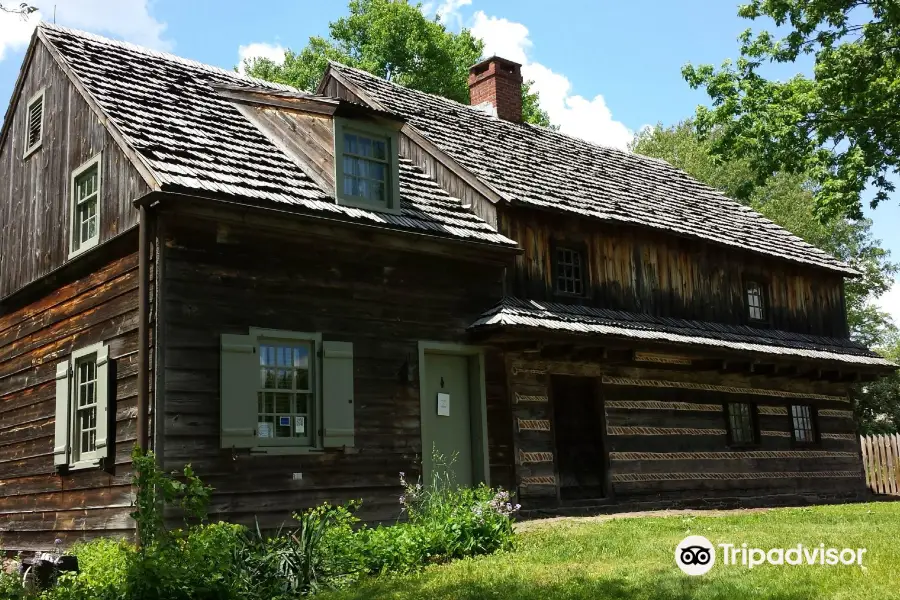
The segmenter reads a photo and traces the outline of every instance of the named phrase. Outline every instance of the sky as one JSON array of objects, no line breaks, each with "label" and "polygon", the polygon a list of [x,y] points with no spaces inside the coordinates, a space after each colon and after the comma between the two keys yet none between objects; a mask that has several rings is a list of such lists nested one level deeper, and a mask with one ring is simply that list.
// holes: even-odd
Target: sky
[{"label": "sky", "polygon": [[[693,114],[697,105],[707,102],[704,92],[690,89],[679,74],[685,62],[718,64],[737,55],[737,36],[748,27],[772,29],[772,23],[746,21],[737,17],[737,0],[557,0],[423,0],[421,9],[431,17],[437,13],[450,30],[467,27],[485,41],[485,51],[523,63],[523,76],[534,81],[543,107],[564,132],[605,144],[623,148],[642,127],[659,123],[670,125]],[[35,22],[41,19],[127,41],[226,68],[239,66],[243,57],[262,56],[278,59],[286,48],[302,49],[310,35],[327,35],[328,23],[347,13],[347,0],[258,0],[251,5],[238,0],[29,0],[40,12],[27,20],[0,12],[0,104],[7,105]],[[895,199],[867,213],[874,221],[874,233],[900,262],[900,191]],[[878,303],[900,323],[900,281]],[[810,63],[778,66],[768,76],[784,78],[810,70]],[[0,0],[6,6],[19,4],[20,0]]]}]

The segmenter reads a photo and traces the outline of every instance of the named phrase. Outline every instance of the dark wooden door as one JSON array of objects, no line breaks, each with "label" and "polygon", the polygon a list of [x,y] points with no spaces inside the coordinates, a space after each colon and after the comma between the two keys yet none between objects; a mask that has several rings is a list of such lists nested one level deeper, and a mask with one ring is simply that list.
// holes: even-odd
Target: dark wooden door
[{"label": "dark wooden door", "polygon": [[605,426],[602,402],[597,393],[597,387],[595,378],[562,376],[555,376],[553,380],[553,410],[557,461],[560,489],[560,496],[563,501],[601,498],[605,496],[606,466],[603,432]]}]

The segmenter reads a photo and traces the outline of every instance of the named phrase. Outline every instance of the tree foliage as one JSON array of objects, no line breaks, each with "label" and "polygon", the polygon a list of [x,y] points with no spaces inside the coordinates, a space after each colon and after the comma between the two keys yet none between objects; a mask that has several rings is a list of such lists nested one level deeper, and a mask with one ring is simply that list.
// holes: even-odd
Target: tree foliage
[{"label": "tree foliage", "polygon": [[[858,220],[861,216],[861,197],[867,186],[874,186],[873,208],[895,190],[890,178],[900,166],[900,4],[897,0],[753,0],[739,9],[739,16],[749,19],[768,18],[788,32],[781,39],[766,30],[755,34],[749,28],[740,37],[740,57],[736,62],[726,61],[719,70],[710,65],[684,66],[683,75],[692,88],[705,88],[712,101],[712,108],[698,107],[697,124],[702,132],[719,131],[713,150],[720,155],[748,157],[752,172],[749,189],[765,184],[772,175],[786,172],[806,176],[815,187],[818,213],[828,216],[843,214]],[[814,59],[813,78],[798,75],[784,82],[767,79],[762,73],[770,63],[792,63],[808,55]]]},{"label": "tree foliage", "polygon": [[35,7],[23,2],[16,6],[11,6],[7,4],[0,3],[0,11],[21,15],[23,18],[27,18],[31,14],[37,11],[37,7]]},{"label": "tree foliage", "polygon": [[[880,247],[880,241],[873,238],[870,219],[849,219],[839,215],[820,220],[816,214],[815,185],[807,175],[780,172],[759,183],[747,185],[754,176],[752,162],[749,158],[724,159],[713,152],[721,130],[713,130],[704,138],[690,120],[671,127],[658,126],[640,131],[631,146],[634,152],[666,160],[703,182],[734,198],[739,198],[771,220],[812,244],[840,258],[862,273],[860,277],[845,280],[845,289],[848,321],[853,339],[870,347],[877,347],[891,360],[900,359],[900,344],[895,327],[888,315],[879,310],[873,301],[889,289],[899,266],[889,260],[889,252]],[[895,374],[878,381],[856,387],[854,391],[855,405],[863,432],[887,431],[900,425],[900,375]]]},{"label": "tree foliage", "polygon": [[[335,61],[364,70],[377,76],[410,88],[442,96],[465,104],[469,103],[468,77],[469,67],[478,62],[483,52],[484,43],[464,27],[459,33],[449,32],[436,15],[432,20],[423,15],[420,6],[397,0],[350,0],[349,14],[329,24],[329,37],[312,36],[305,47],[299,51],[286,50],[283,65],[266,58],[256,58],[245,61],[246,73],[259,78],[289,84],[304,90],[315,91],[330,61]],[[526,122],[547,126],[551,125],[547,113],[539,108],[537,94],[531,90],[531,81],[523,85],[523,117]]]}]

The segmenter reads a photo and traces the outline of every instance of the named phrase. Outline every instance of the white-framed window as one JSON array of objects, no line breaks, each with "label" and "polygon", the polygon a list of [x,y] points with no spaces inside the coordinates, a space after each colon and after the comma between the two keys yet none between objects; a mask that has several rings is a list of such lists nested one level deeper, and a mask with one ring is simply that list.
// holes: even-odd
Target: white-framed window
[{"label": "white-framed window", "polygon": [[399,180],[399,142],[396,130],[366,122],[360,122],[336,117],[334,125],[335,137],[335,195],[339,204],[386,212],[400,212]]},{"label": "white-framed window", "polygon": [[57,467],[72,470],[100,466],[108,454],[109,358],[107,345],[98,343],[73,351],[69,359],[57,364],[54,462]]},{"label": "white-framed window", "polygon": [[766,317],[765,314],[765,306],[763,288],[762,284],[755,281],[748,281],[745,285],[745,290],[748,315],[751,321],[764,321]]},{"label": "white-framed window", "polygon": [[350,447],[354,446],[353,348],[350,342],[322,341],[321,334],[257,328],[250,328],[248,334],[222,334],[220,383],[221,413],[221,445],[225,448],[248,448],[256,452],[273,454]]},{"label": "white-framed window", "polygon": [[44,108],[45,90],[41,88],[29,101],[27,105],[25,119],[25,139],[24,144],[25,148],[23,158],[26,158],[41,147],[43,136]]},{"label": "white-framed window", "polygon": [[99,242],[100,226],[101,168],[100,153],[75,170],[72,174],[70,240],[70,258],[93,247]]},{"label": "white-framed window", "polygon": [[755,405],[747,403],[735,402],[728,402],[726,406],[727,429],[729,445],[735,446],[750,445],[758,443],[757,426],[757,413]]}]

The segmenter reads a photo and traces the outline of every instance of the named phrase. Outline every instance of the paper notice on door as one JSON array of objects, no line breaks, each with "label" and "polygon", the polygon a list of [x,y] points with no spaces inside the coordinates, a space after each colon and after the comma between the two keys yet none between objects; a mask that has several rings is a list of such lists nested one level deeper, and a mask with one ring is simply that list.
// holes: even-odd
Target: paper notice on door
[{"label": "paper notice on door", "polygon": [[305,416],[296,416],[295,419],[295,434],[305,435]]},{"label": "paper notice on door", "polygon": [[257,435],[261,438],[269,438],[273,437],[272,430],[272,424],[267,422],[258,422]]},{"label": "paper notice on door", "polygon": [[450,395],[445,393],[438,393],[437,398],[437,412],[438,416],[450,416]]}]

